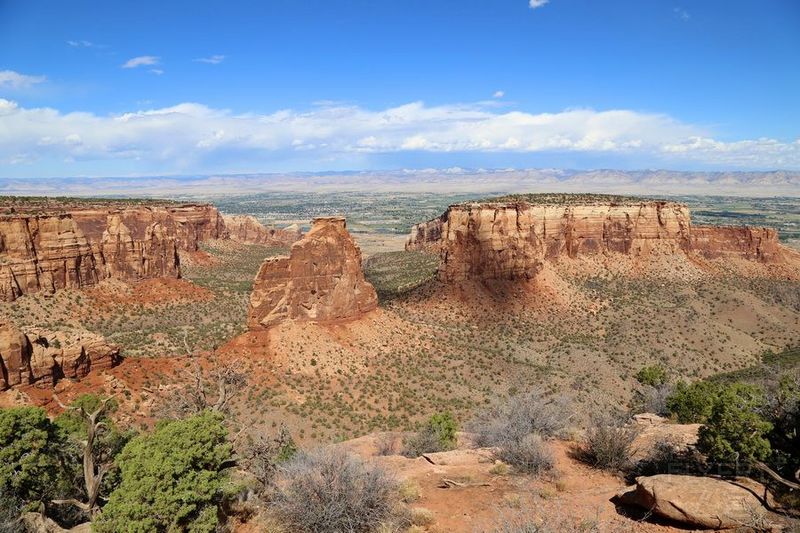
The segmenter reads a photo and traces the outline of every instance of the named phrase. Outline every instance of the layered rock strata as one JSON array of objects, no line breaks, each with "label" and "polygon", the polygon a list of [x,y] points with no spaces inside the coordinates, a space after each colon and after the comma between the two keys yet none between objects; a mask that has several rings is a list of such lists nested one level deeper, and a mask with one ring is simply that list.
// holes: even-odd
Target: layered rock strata
[{"label": "layered rock strata", "polygon": [[2,323],[0,327],[0,389],[27,384],[54,384],[62,378],[80,379],[93,370],[111,368],[121,361],[119,348],[106,342],[103,337],[89,332],[76,333],[54,332],[39,330],[26,334],[10,323]]},{"label": "layered rock strata", "polygon": [[314,220],[312,228],[303,238],[292,245],[289,255],[267,259],[262,265],[255,279],[248,315],[248,328],[253,329],[263,329],[287,319],[303,321],[330,322],[354,319],[377,307],[377,295],[371,284],[365,280],[361,263],[362,259],[360,249],[346,229],[346,221],[342,218],[319,218]]},{"label": "layered rock strata", "polygon": [[299,227],[295,223],[285,228],[280,228],[265,226],[258,221],[255,217],[248,215],[223,215],[226,230],[231,240],[248,244],[257,244],[280,247],[287,247],[291,245],[302,237],[302,233]]},{"label": "layered rock strata", "polygon": [[264,227],[254,217],[230,217],[228,227],[224,218],[215,207],[205,204],[178,204],[158,203],[152,206],[140,205],[120,207],[106,205],[79,207],[61,210],[51,203],[22,210],[18,207],[4,209],[0,216],[0,300],[11,301],[24,294],[90,286],[109,278],[133,281],[161,277],[180,278],[179,251],[195,252],[202,241],[232,238],[242,243],[288,246],[300,238],[301,233],[297,226],[281,229]]},{"label": "layered rock strata", "polygon": [[414,226],[406,244],[406,249],[439,252],[441,259],[438,276],[442,281],[531,279],[540,271],[546,261],[563,257],[576,258],[587,255],[604,254],[622,254],[635,257],[645,257],[655,254],[697,254],[710,258],[734,256],[764,262],[778,262],[782,257],[775,230],[760,228],[691,227],[689,209],[683,204],[659,201],[630,201],[618,202],[557,205],[529,203],[524,201],[453,204],[441,217]]}]

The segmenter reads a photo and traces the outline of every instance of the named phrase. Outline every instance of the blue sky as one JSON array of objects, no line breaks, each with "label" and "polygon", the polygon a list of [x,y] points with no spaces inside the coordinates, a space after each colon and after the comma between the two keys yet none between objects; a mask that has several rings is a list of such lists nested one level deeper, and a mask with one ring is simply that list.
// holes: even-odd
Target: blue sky
[{"label": "blue sky", "polygon": [[263,2],[0,0],[0,177],[158,174],[445,167],[518,167],[725,169],[800,169],[800,1],[725,1],[599,0],[325,1],[269,0]]}]

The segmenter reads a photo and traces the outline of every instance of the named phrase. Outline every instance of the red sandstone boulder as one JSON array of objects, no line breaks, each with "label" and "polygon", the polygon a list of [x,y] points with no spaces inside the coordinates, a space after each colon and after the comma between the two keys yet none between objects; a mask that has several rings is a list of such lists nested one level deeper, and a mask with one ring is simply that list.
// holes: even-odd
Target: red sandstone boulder
[{"label": "red sandstone boulder", "polygon": [[635,486],[630,487],[616,497],[620,503],[637,506],[658,516],[691,526],[710,529],[722,529],[742,527],[752,523],[754,516],[765,513],[761,499],[765,492],[761,486],[756,491],[753,487],[755,482],[750,481],[746,484],[713,478],[665,474],[646,477],[639,477]]},{"label": "red sandstone boulder", "polygon": [[357,318],[377,307],[377,295],[371,284],[366,281],[362,270],[360,249],[348,232],[344,218],[320,218],[314,220],[313,227],[303,238],[292,245],[290,255],[267,259],[262,265],[256,277],[250,303],[248,322],[249,329],[263,329],[286,319],[326,322]]}]

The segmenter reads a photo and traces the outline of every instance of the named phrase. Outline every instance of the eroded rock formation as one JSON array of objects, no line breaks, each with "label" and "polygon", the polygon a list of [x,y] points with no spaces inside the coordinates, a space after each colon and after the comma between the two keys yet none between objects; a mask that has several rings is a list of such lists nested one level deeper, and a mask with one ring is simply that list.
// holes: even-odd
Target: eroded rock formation
[{"label": "eroded rock formation", "polygon": [[624,201],[592,201],[583,205],[573,202],[561,204],[531,203],[521,200],[459,204],[451,206],[441,217],[414,226],[406,244],[406,249],[438,252],[441,258],[439,277],[442,281],[524,279],[531,279],[541,270],[545,261],[564,257],[575,258],[586,255],[619,253],[635,257],[647,257],[653,254],[699,254],[707,258],[733,256],[765,262],[779,261],[781,256],[776,231],[760,228],[692,227],[688,207],[679,203],[628,199]]},{"label": "eroded rock formation", "polygon": [[265,226],[258,221],[255,217],[248,215],[230,215],[228,216],[223,216],[225,226],[230,239],[240,242],[250,244],[259,244],[271,246],[286,247],[290,246],[302,237],[302,233],[299,227],[295,223],[285,228],[278,228]]},{"label": "eroded rock formation", "polygon": [[11,301],[23,294],[38,292],[51,292],[64,288],[84,288],[109,278],[133,281],[161,277],[180,278],[179,251],[196,251],[200,242],[212,239],[226,238],[228,234],[222,217],[215,207],[208,205],[137,205],[128,207],[100,206],[77,207],[65,210],[48,203],[45,208],[7,209],[0,216],[0,299]]},{"label": "eroded rock formation", "polygon": [[106,342],[102,336],[87,332],[56,332],[41,330],[31,331],[27,335],[11,323],[2,323],[0,329],[0,389],[7,388],[17,385],[37,383],[42,384],[52,384],[63,378],[79,379],[85,376],[92,370],[110,368],[121,361],[119,348]]},{"label": "eroded rock formation", "polygon": [[250,302],[248,325],[250,329],[263,329],[286,319],[326,322],[354,319],[377,307],[377,295],[371,284],[365,280],[362,269],[360,249],[348,232],[344,218],[320,218],[314,220],[312,228],[303,238],[292,245],[289,256],[270,258],[263,263],[256,277]]}]

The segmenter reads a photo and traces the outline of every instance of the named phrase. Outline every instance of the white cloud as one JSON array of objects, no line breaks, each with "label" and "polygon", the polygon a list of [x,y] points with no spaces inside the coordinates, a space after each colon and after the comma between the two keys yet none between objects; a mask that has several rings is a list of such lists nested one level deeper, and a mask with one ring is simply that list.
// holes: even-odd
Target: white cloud
[{"label": "white cloud", "polygon": [[680,19],[684,21],[688,21],[691,17],[689,13],[684,9],[683,8],[675,7],[673,10],[674,15]]},{"label": "white cloud", "polygon": [[493,93],[493,98],[499,99],[504,97],[505,96],[505,92],[501,90],[498,90]]},{"label": "white cloud", "polygon": [[178,167],[202,170],[202,161],[212,157],[246,160],[247,153],[270,157],[304,153],[312,160],[328,161],[347,156],[408,152],[542,153],[565,152],[604,154],[643,158],[668,166],[676,161],[731,165],[747,168],[800,168],[800,140],[788,142],[768,138],[727,142],[716,140],[709,131],[662,114],[620,110],[571,109],[559,112],[534,114],[521,111],[498,111],[496,107],[479,104],[462,104],[427,106],[419,101],[378,111],[342,104],[301,111],[286,109],[267,114],[236,113],[195,103],[183,103],[170,107],[103,116],[84,112],[63,113],[51,108],[23,108],[10,100],[0,99],[0,164],[25,155],[25,162],[54,158],[81,161],[133,160],[167,171]]},{"label": "white cloud", "polygon": [[550,0],[529,0],[529,7],[532,9],[536,9],[542,7],[547,4]]},{"label": "white cloud", "polygon": [[160,58],[156,56],[139,56],[130,59],[121,66],[121,68],[129,69],[134,68],[141,66],[149,66],[158,65],[160,61]]},{"label": "white cloud", "polygon": [[67,40],[66,42],[69,46],[77,48],[89,48],[97,46],[90,41],[84,40]]},{"label": "white cloud", "polygon": [[156,75],[161,75],[165,72],[161,69],[155,68],[153,69],[149,69],[149,72]]},{"label": "white cloud", "polygon": [[227,56],[220,54],[215,54],[208,57],[202,58],[198,58],[193,61],[210,64],[218,64],[224,61]]},{"label": "white cloud", "polygon": [[10,70],[0,71],[0,89],[23,89],[46,81],[46,76],[40,75],[26,75]]}]

